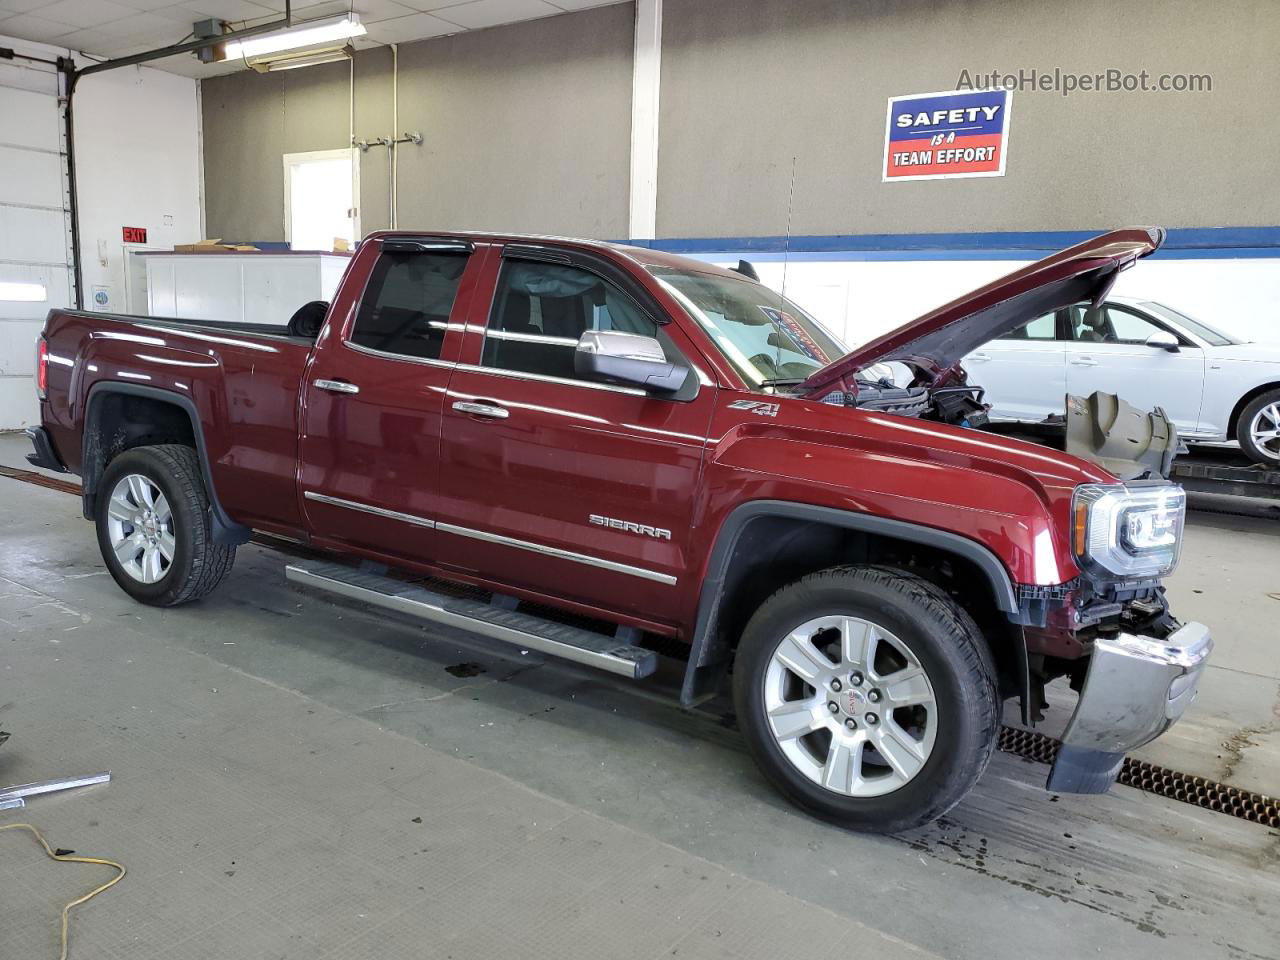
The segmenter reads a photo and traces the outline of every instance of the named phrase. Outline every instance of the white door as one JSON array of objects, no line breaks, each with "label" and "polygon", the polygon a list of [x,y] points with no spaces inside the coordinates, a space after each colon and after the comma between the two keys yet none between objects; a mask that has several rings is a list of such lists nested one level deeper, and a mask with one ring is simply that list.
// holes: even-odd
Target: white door
[{"label": "white door", "polygon": [[1067,384],[1070,393],[1086,397],[1099,390],[1114,394],[1142,412],[1161,406],[1182,435],[1194,435],[1198,430],[1203,391],[1205,360],[1203,349],[1180,338],[1182,342],[1175,352],[1146,344],[1150,336],[1168,329],[1138,311],[1113,303],[1105,303],[1096,310],[1083,303],[1068,310],[1070,341],[1066,344],[1067,362]]},{"label": "white door", "polygon": [[20,54],[0,62],[0,203],[0,429],[15,429],[39,422],[38,404],[34,388],[35,343],[49,308],[69,306],[74,298],[63,125],[58,100],[58,76],[52,66],[27,61]]},{"label": "white door", "polygon": [[285,184],[285,237],[294,251],[330,251],[341,248],[337,241],[343,241],[350,250],[359,236],[357,189],[358,179],[358,152],[354,149],[335,150],[288,154],[283,156]]},{"label": "white door", "polygon": [[970,384],[985,388],[984,401],[992,405],[991,415],[994,419],[1038,422],[1053,414],[1064,414],[1066,388],[1065,344],[1057,338],[1057,313],[1051,312],[1038,317],[1003,338],[992,341],[962,359]]}]

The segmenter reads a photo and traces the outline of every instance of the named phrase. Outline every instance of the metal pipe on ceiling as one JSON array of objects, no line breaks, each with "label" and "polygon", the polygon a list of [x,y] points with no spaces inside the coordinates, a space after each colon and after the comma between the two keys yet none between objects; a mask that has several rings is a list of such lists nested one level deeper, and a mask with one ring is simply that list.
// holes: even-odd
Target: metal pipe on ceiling
[{"label": "metal pipe on ceiling", "polygon": [[73,100],[76,87],[81,77],[208,48],[220,43],[252,37],[292,26],[291,0],[284,0],[284,12],[282,17],[269,22],[239,29],[221,35],[183,42],[125,57],[105,60],[80,69],[76,68],[73,58],[59,58],[57,66],[64,79],[65,91],[62,95],[65,101],[64,120],[67,150],[69,207],[72,237],[72,250],[76,308],[83,309],[84,304],[82,262],[79,239],[79,219],[74,144]]}]

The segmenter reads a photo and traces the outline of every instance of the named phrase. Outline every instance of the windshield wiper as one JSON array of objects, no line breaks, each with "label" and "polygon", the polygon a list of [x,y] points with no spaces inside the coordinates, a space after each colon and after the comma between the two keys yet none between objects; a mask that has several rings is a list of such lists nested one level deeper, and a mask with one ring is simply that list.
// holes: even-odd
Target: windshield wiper
[{"label": "windshield wiper", "polygon": [[765,379],[760,382],[760,386],[792,386],[804,383],[807,378],[802,377],[798,378],[775,378]]}]

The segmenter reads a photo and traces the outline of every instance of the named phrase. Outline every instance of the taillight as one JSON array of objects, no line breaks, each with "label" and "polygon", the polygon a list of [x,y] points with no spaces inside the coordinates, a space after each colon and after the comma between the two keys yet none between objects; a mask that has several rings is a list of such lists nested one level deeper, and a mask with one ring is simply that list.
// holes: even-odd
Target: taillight
[{"label": "taillight", "polygon": [[36,388],[39,399],[43,400],[47,398],[48,376],[48,350],[47,341],[41,335],[37,341],[36,372]]}]

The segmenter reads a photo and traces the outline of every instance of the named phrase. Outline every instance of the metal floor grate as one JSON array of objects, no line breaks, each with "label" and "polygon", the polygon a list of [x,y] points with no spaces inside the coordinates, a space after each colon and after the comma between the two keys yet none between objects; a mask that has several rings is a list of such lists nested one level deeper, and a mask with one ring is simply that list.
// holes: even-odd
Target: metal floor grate
[{"label": "metal floor grate", "polygon": [[[1277,799],[1132,758],[1126,756],[1118,777],[1119,783],[1150,793],[1225,814],[1273,828],[1280,828],[1280,803]],[[1041,763],[1052,763],[1061,745],[1060,741],[1039,733],[1006,726],[1001,729],[997,747],[1002,751]]]}]

